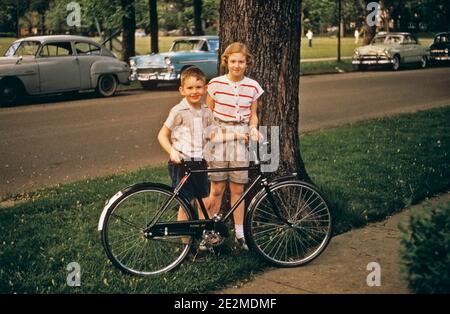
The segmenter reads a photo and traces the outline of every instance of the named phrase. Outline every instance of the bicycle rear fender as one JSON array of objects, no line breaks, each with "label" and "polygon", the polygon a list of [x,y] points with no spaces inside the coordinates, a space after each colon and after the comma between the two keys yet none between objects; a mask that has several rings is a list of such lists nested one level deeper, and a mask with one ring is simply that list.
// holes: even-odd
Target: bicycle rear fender
[{"label": "bicycle rear fender", "polygon": [[[118,192],[113,196],[107,200],[101,214],[98,224],[98,231],[101,231],[103,228],[105,218],[107,213],[109,209],[124,197],[125,197],[133,191],[146,188],[147,187],[151,187],[156,188],[170,192],[173,192],[173,188],[167,185],[158,183],[139,183],[134,185],[129,186]],[[188,209],[193,212],[191,204],[187,202],[184,198],[180,196],[179,198]]]}]

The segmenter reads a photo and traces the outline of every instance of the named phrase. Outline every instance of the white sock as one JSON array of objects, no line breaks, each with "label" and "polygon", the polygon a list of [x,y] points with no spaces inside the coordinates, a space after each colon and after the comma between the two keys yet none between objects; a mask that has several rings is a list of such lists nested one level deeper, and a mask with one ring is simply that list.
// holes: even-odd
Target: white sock
[{"label": "white sock", "polygon": [[243,225],[239,225],[235,224],[235,228],[236,238],[239,239],[244,238],[244,234]]}]

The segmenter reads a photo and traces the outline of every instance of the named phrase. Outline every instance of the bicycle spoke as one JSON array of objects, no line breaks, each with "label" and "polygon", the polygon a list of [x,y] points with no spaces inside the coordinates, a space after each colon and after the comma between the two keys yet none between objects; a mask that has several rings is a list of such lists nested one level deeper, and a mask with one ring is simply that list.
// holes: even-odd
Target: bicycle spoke
[{"label": "bicycle spoke", "polygon": [[316,190],[300,181],[287,181],[273,187],[272,194],[281,214],[289,218],[290,225],[282,223],[278,217],[273,214],[272,206],[268,199],[267,194],[263,196],[250,211],[251,228],[249,234],[251,238],[251,242],[264,257],[273,264],[281,266],[300,265],[317,257],[325,248],[330,238],[331,218],[327,204]]},{"label": "bicycle spoke", "polygon": [[[192,218],[189,212],[177,198],[173,198],[169,204],[166,203],[171,197],[170,191],[154,189],[147,190],[139,190],[127,196],[116,205],[109,216],[106,224],[107,232],[105,235],[107,243],[105,247],[109,252],[108,256],[117,264],[114,264],[123,270],[136,274],[155,274],[166,271],[176,266],[182,260],[186,253],[186,249],[191,241],[192,236],[171,236],[145,237],[143,231],[146,229],[139,227],[137,222],[141,223],[147,226],[148,222],[158,217],[157,223],[168,223],[177,221],[178,212],[180,208],[185,211],[189,221]],[[182,239],[185,237],[188,241],[185,245]],[[161,208],[166,205],[164,212],[160,212]]]}]

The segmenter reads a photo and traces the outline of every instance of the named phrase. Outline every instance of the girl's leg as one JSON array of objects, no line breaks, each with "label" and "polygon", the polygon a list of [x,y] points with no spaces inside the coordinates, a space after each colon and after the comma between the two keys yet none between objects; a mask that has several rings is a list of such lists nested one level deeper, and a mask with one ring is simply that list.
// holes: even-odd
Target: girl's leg
[{"label": "girl's leg", "polygon": [[[236,235],[237,239],[244,238],[243,230],[244,218],[244,214],[245,206],[244,202],[241,202],[241,203],[234,212],[233,214],[236,231]],[[242,195],[244,190],[244,186],[245,185],[232,182],[230,182],[231,203],[232,207]]]},{"label": "girl's leg", "polygon": [[224,193],[225,187],[227,181],[220,181],[216,182],[212,181],[211,184],[211,189],[209,199],[209,210],[210,218],[214,217],[214,215],[219,213],[221,205],[222,199]]},{"label": "girl's leg", "polygon": [[[210,198],[208,197],[205,198],[202,198],[202,200],[206,209],[206,210],[208,213],[209,216],[210,210]],[[201,207],[198,201],[196,201],[196,206],[198,210],[198,215],[199,219],[205,219],[205,218],[201,209]],[[212,218],[211,216],[210,218]]]}]

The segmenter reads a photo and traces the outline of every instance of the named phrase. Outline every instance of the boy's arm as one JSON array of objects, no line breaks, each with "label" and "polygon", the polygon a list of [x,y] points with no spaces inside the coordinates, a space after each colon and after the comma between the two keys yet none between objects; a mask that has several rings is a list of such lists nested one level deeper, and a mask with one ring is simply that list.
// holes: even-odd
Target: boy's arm
[{"label": "boy's arm", "polygon": [[213,98],[208,94],[207,95],[206,100],[206,104],[211,111],[213,112],[215,107],[215,103]]},{"label": "boy's arm", "polygon": [[217,132],[211,131],[208,135],[208,140],[213,143],[225,142],[229,141],[240,140],[248,141],[248,135],[244,133],[232,132],[224,133],[226,134],[217,135]]},{"label": "boy's arm", "polygon": [[163,149],[169,154],[170,158],[171,161],[175,163],[181,163],[181,157],[179,153],[173,148],[170,140],[171,134],[172,131],[167,127],[164,124],[163,126],[159,132],[158,136],[158,140]]}]

